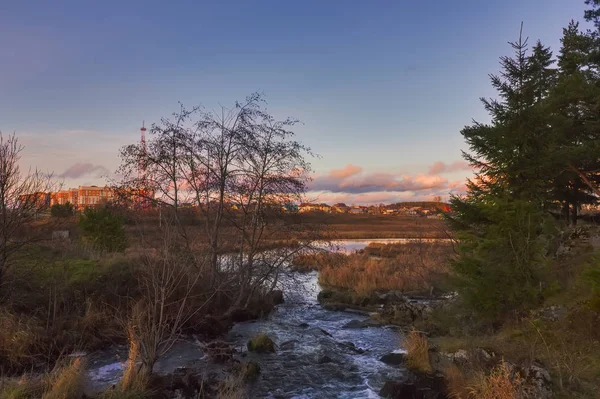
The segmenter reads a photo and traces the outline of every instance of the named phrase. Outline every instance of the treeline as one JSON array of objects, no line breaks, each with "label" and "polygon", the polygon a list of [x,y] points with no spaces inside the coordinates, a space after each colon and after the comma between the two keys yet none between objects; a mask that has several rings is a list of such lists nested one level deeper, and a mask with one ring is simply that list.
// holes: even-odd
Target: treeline
[{"label": "treeline", "polygon": [[516,314],[541,302],[557,281],[548,271],[549,263],[559,244],[560,228],[566,224],[576,225],[581,205],[598,203],[600,176],[600,0],[586,0],[591,9],[585,12],[586,20],[593,23],[595,29],[583,31],[578,22],[571,21],[563,31],[560,49],[555,57],[551,49],[538,41],[530,45],[522,30],[518,39],[510,44],[513,50],[512,56],[501,57],[501,73],[490,76],[492,85],[497,92],[497,98],[481,100],[491,119],[489,123],[474,122],[460,131],[470,148],[463,155],[476,171],[475,177],[468,182],[468,194],[463,197],[452,197],[451,204],[454,214],[448,218],[460,241],[458,259],[453,263],[457,285],[464,301],[485,320],[492,321]]}]

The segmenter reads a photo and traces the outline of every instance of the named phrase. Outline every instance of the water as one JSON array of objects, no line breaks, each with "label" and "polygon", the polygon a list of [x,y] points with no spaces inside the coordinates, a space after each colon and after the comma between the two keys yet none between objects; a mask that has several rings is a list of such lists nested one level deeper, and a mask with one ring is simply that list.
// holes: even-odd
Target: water
[{"label": "water", "polygon": [[316,299],[318,293],[317,274],[313,273],[293,276],[297,290],[288,292],[285,304],[279,306],[267,320],[236,324],[229,334],[229,339],[242,347],[253,336],[264,331],[276,342],[277,354],[247,354],[247,359],[258,362],[261,367],[261,378],[252,388],[251,397],[262,398],[379,398],[377,394],[386,380],[400,377],[403,370],[386,365],[378,360],[383,355],[400,349],[400,334],[393,328],[375,328],[349,329],[343,326],[352,320],[363,320],[368,317],[351,312],[335,312],[322,309]]},{"label": "water", "polygon": [[[385,354],[399,350],[402,336],[392,327],[375,327],[356,329],[343,328],[351,320],[364,321],[368,316],[352,312],[340,312],[324,310],[317,302],[318,286],[316,272],[306,274],[291,273],[285,277],[285,303],[278,306],[271,316],[264,320],[236,324],[228,334],[227,340],[238,347],[240,360],[257,362],[261,368],[261,377],[251,386],[251,398],[378,398],[378,392],[386,380],[400,378],[404,370],[381,363],[378,359]],[[125,347],[89,355],[88,391],[97,391],[105,389],[119,380],[127,355]],[[209,371],[220,371],[219,366],[213,364],[204,356],[197,340],[191,337],[176,343],[169,353],[161,358],[156,366],[156,372],[163,374],[172,372],[178,367],[187,367]],[[277,349],[275,354],[255,354],[246,351],[246,343],[252,336],[263,332],[273,339]],[[355,240],[336,243],[345,251],[360,249],[375,240]]]}]

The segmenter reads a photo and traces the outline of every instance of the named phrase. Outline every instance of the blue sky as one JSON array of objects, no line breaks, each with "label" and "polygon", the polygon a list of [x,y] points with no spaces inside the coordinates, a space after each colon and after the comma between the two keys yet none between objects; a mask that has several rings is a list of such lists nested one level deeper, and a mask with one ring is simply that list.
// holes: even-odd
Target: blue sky
[{"label": "blue sky", "polygon": [[230,104],[256,90],[266,93],[270,111],[277,117],[295,116],[303,121],[297,136],[322,157],[312,161],[317,177],[313,199],[359,203],[424,198],[457,190],[469,171],[458,163],[463,142],[459,130],[473,119],[487,120],[478,98],[493,95],[487,75],[498,71],[498,57],[511,51],[506,42],[517,38],[521,20],[532,44],[538,38],[557,51],[562,29],[572,19],[582,20],[584,0],[507,0],[499,2],[464,0],[432,1],[194,1],[12,2],[0,0],[0,131],[17,133],[26,147],[22,162],[65,175],[65,185],[102,184],[104,171],[114,171],[118,164],[117,148],[138,139],[140,121],[154,122],[176,110],[178,100],[187,105],[201,104],[209,108]]}]

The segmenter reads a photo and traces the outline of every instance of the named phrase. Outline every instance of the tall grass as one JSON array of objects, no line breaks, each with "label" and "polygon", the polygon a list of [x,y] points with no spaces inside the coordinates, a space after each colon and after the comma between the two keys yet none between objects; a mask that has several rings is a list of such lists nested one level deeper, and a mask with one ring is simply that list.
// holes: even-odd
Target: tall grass
[{"label": "tall grass", "polygon": [[351,290],[360,295],[367,295],[373,292],[396,290],[407,292],[416,291],[428,291],[437,285],[442,285],[444,278],[448,272],[447,261],[451,254],[451,247],[444,243],[411,243],[409,244],[372,244],[359,253],[355,253],[348,256],[343,261],[328,265],[320,269],[319,281],[322,285],[330,287]]},{"label": "tall grass", "polygon": [[45,394],[42,397],[42,399],[67,399],[71,398],[75,399],[83,396],[83,376],[85,369],[85,362],[80,358],[76,358],[68,364],[51,374],[50,379],[49,387]]},{"label": "tall grass", "polygon": [[408,368],[425,373],[431,373],[432,368],[429,356],[429,347],[427,339],[424,335],[412,329],[407,335],[404,341],[404,347],[407,352],[407,359],[406,363]]},{"label": "tall grass", "polygon": [[468,389],[470,398],[485,399],[519,399],[524,397],[522,390],[523,381],[518,372],[513,372],[506,362],[502,361],[487,375],[479,373],[471,384]]}]

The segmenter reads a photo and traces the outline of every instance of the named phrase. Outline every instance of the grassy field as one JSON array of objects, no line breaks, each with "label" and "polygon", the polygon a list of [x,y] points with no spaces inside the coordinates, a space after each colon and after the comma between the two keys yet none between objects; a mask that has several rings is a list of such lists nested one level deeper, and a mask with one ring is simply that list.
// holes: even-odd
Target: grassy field
[{"label": "grassy field", "polygon": [[448,238],[449,231],[446,226],[445,221],[441,219],[429,219],[425,217],[411,216],[363,215],[339,214],[322,214],[317,213],[302,215],[306,223],[319,224],[323,224],[327,226],[327,230],[332,238],[341,239],[398,238]]},{"label": "grassy field", "polygon": [[319,282],[326,287],[349,291],[362,296],[368,295],[374,292],[396,291],[411,292],[428,292],[442,286],[448,273],[448,259],[453,254],[451,245],[443,243],[376,244],[371,242],[364,250],[341,257],[337,254],[327,258],[317,257],[316,261],[321,263],[319,267]]}]

